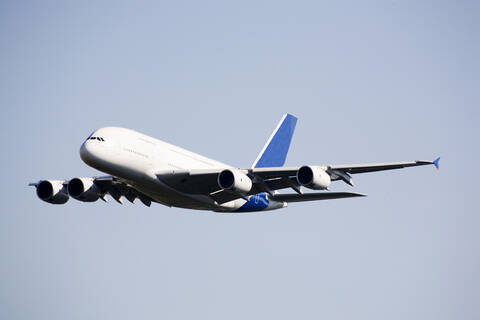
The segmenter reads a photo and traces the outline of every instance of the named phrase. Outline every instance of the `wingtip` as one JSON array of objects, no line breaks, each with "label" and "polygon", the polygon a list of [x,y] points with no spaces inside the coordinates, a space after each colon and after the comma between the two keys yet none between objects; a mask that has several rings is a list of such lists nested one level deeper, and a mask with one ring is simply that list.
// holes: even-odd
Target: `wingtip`
[{"label": "wingtip", "polygon": [[433,161],[433,163],[437,170],[439,170],[439,165],[440,157],[439,157]]}]

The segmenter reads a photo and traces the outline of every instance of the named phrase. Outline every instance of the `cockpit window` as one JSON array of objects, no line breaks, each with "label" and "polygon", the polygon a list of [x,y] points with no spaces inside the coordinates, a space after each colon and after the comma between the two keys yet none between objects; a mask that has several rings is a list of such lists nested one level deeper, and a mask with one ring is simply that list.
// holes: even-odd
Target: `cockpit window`
[{"label": "cockpit window", "polygon": [[96,140],[104,142],[105,140],[101,137],[96,137],[92,136],[87,139],[88,140]]}]

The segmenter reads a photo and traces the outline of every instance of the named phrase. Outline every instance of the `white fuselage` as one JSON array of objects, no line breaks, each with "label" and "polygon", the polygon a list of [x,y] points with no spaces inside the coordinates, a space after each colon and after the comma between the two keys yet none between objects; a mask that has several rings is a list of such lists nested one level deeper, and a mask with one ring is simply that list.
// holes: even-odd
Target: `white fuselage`
[{"label": "white fuselage", "polygon": [[[101,137],[103,141],[88,139],[81,146],[80,153],[82,160],[90,166],[124,181],[163,205],[204,210],[227,211],[235,211],[245,204],[247,200],[239,199],[219,205],[207,195],[197,194],[187,194],[170,187],[158,179],[157,175],[188,171],[194,169],[223,169],[232,167],[227,165],[162,141],[129,129],[114,127],[105,127],[94,132],[92,136]],[[285,206],[285,203],[271,201],[266,209],[277,209]]]}]

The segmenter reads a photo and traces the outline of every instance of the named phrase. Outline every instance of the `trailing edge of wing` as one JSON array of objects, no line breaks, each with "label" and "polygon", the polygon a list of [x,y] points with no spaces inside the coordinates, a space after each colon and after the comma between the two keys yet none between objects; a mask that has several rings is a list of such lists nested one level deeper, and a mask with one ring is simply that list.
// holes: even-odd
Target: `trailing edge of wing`
[{"label": "trailing edge of wing", "polygon": [[[153,199],[139,191],[134,188],[126,183],[118,181],[115,177],[109,176],[102,177],[98,177],[94,178],[94,183],[99,187],[103,194],[103,196],[108,192],[118,203],[122,204],[122,196],[132,203],[134,203],[136,198],[140,199],[143,204],[150,207],[151,203]],[[102,198],[104,201],[106,200]]]},{"label": "trailing edge of wing", "polygon": [[342,198],[361,197],[365,197],[366,195],[356,193],[342,192],[323,192],[319,193],[315,193],[295,194],[278,194],[269,198],[275,201],[296,202],[309,201],[322,200],[337,199]]}]

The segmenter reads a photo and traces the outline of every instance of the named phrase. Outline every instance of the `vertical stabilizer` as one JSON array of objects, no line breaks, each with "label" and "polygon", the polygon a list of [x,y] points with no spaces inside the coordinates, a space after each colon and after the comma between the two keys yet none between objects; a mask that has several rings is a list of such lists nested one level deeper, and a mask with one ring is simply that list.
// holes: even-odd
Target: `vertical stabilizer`
[{"label": "vertical stabilizer", "polygon": [[260,153],[251,168],[276,167],[280,167],[284,165],[296,124],[297,118],[293,115],[287,113],[282,118]]}]

